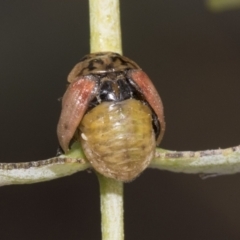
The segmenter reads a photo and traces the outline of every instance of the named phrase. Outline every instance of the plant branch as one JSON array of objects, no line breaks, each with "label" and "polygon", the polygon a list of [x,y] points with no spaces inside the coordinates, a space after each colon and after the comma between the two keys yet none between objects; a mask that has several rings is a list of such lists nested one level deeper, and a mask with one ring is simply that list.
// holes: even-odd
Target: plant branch
[{"label": "plant branch", "polygon": [[65,155],[62,155],[55,157],[43,160],[27,162],[13,163],[0,163],[0,186],[15,184],[28,184],[51,180],[62,177],[66,176],[71,175],[77,172],[82,171],[90,167],[89,162],[85,158],[82,152],[80,144],[76,142],[72,146],[71,150]]},{"label": "plant branch", "polygon": [[123,212],[123,183],[115,180],[107,178],[102,175],[98,173],[99,184],[100,186],[101,204],[102,232],[102,240],[124,240],[124,235]]},{"label": "plant branch", "polygon": [[232,174],[240,172],[240,146],[236,146],[225,149],[221,149],[198,151],[193,152],[191,151],[173,151],[165,150],[158,148],[156,149],[155,158],[151,162],[149,167],[153,168],[157,168],[163,170],[167,170],[175,172],[190,173],[194,174],[198,173],[214,175]]},{"label": "plant branch", "polygon": [[[122,53],[121,38],[120,19],[119,0],[89,0],[90,10],[90,44],[91,52],[111,51],[113,52]],[[101,207],[101,218],[102,240],[123,240],[124,238],[123,209],[123,183],[117,181],[113,179],[107,178],[97,173],[100,187]]]},{"label": "plant branch", "polygon": [[120,19],[119,0],[89,0],[90,16],[90,46],[91,52],[109,51],[116,52],[121,54],[122,52],[121,34],[120,23]]}]

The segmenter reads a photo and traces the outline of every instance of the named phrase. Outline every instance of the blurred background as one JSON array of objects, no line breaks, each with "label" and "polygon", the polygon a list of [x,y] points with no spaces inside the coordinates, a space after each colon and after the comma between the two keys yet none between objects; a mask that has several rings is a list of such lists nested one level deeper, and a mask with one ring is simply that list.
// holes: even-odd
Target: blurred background
[{"label": "blurred background", "polygon": [[[167,130],[161,148],[173,150],[200,150],[224,148],[240,144],[240,8],[226,7],[214,8],[214,1],[210,4],[202,0],[167,0],[157,1],[121,0],[121,14],[123,45],[124,54],[138,63],[154,82],[163,100],[167,125]],[[66,76],[73,66],[81,57],[89,52],[89,17],[87,0],[43,0],[39,1],[31,0],[9,0],[0,2],[0,132],[0,162],[15,162],[45,159],[55,155],[58,145],[56,129],[61,107],[59,99],[66,89]],[[203,180],[197,175],[178,174],[164,171],[147,169],[137,180],[125,185],[125,228],[126,240],[157,240],[161,239],[208,240],[240,240],[240,174],[219,177]],[[7,186],[0,188],[0,235],[2,240],[22,239],[27,240],[77,239],[86,240],[101,240],[100,225],[99,194],[97,178],[94,174],[86,171],[62,179],[31,185]]]}]

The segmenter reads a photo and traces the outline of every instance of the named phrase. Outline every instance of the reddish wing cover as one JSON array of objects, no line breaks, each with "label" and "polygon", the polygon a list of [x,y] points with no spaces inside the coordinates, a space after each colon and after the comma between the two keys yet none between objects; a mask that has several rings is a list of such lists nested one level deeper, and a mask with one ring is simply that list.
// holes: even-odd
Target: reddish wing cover
[{"label": "reddish wing cover", "polygon": [[57,132],[58,138],[60,145],[65,152],[67,152],[69,148],[69,142],[73,137],[76,130],[82,118],[88,107],[88,103],[96,96],[97,91],[97,87],[96,80],[94,76],[86,76],[78,79],[70,84],[63,97],[62,102],[62,109],[60,117],[57,128]]},{"label": "reddish wing cover", "polygon": [[156,89],[151,81],[147,75],[147,74],[140,70],[130,70],[129,73],[130,76],[138,86],[143,94],[147,101],[150,105],[157,115],[160,123],[161,125],[161,131],[159,136],[157,140],[157,145],[159,144],[163,137],[165,130],[165,124],[163,106],[161,99]]}]

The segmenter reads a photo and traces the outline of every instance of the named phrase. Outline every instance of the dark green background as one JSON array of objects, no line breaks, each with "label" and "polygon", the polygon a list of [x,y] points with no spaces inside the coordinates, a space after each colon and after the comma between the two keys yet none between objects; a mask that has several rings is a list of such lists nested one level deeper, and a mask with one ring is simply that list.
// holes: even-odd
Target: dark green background
[{"label": "dark green background", "polygon": [[[240,9],[216,14],[210,12],[205,8],[203,0],[167,0],[157,1],[121,0],[121,16],[124,54],[136,61],[151,78],[157,87],[164,103],[167,126],[167,130],[161,147],[173,150],[199,150],[221,148],[238,145],[240,141]],[[43,0],[39,1],[29,0],[0,0],[0,130],[0,162],[27,161],[44,159],[55,155],[58,144],[55,130],[60,112],[60,103],[58,99],[63,95],[66,84],[66,77],[71,68],[85,54],[89,52],[89,37],[88,4],[87,0]],[[201,180],[198,175],[177,174],[164,171],[146,170],[136,181],[125,185],[125,228],[126,240],[173,240],[177,239],[192,240],[240,240],[240,174]],[[20,186],[8,186],[0,188],[0,240],[13,240],[18,239],[33,240],[96,240],[100,239],[100,221],[98,183],[94,174],[82,172],[72,176],[49,182]]]}]

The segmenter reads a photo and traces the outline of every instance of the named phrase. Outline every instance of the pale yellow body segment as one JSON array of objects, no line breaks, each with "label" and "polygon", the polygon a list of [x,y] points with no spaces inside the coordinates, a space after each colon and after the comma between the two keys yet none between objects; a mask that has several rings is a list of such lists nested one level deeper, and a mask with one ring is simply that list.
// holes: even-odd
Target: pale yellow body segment
[{"label": "pale yellow body segment", "polygon": [[130,99],[119,102],[104,102],[90,110],[83,118],[80,124],[80,139],[85,155],[95,169],[99,172],[108,177],[123,181],[131,181],[136,177],[148,166],[154,155],[156,143],[154,131],[152,125],[152,113],[150,108],[140,101],[133,99]]}]

